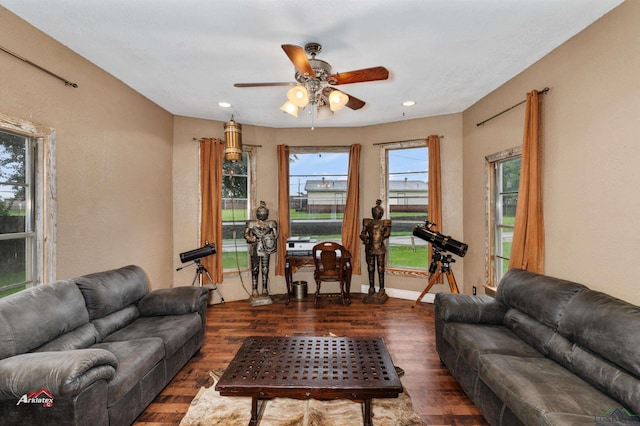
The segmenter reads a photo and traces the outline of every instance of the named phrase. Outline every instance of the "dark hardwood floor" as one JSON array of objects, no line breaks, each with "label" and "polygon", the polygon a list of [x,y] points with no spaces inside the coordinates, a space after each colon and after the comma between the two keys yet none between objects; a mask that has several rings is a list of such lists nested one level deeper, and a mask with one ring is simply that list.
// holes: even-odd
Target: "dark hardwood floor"
[{"label": "dark hardwood floor", "polygon": [[226,368],[245,338],[254,335],[299,335],[322,336],[333,334],[337,336],[382,336],[395,364],[406,372],[401,380],[411,396],[415,408],[426,425],[484,425],[488,424],[441,362],[435,350],[434,309],[433,304],[421,303],[412,310],[413,301],[390,298],[384,305],[362,304],[362,294],[353,294],[351,306],[344,307],[339,302],[339,298],[322,296],[317,307],[313,306],[313,295],[302,301],[293,299],[287,307],[282,296],[274,296],[275,304],[252,308],[246,300],[210,306],[208,310],[206,339],[203,347],[177,375],[147,409],[140,415],[135,424],[139,426],[177,425],[188,410],[190,402],[202,386],[208,387],[213,384],[208,371]]}]

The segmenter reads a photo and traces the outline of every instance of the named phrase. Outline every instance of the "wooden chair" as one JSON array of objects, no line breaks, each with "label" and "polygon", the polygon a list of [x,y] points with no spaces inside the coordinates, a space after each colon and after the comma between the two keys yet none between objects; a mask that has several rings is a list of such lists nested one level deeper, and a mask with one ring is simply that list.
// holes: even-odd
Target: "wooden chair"
[{"label": "wooden chair", "polygon": [[340,294],[342,298],[342,304],[346,306],[350,304],[350,289],[352,269],[351,264],[351,255],[349,251],[340,244],[332,242],[323,242],[315,245],[312,250],[312,254],[315,266],[314,277],[316,284],[316,292],[313,306],[317,305],[320,293],[321,283],[324,281],[339,282],[340,286]]}]

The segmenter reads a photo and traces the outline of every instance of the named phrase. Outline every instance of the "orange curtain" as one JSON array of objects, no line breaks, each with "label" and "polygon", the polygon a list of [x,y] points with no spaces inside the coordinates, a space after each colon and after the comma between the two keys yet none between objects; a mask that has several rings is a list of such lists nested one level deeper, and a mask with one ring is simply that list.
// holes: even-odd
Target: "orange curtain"
[{"label": "orange curtain", "polygon": [[290,235],[289,218],[289,145],[277,145],[277,152],[278,182],[278,240],[276,270],[276,275],[284,276],[284,272],[286,253],[286,247],[287,241]]},{"label": "orange curtain", "polygon": [[361,148],[361,144],[355,144],[350,147],[347,192],[347,196],[341,234],[344,247],[351,253],[352,273],[357,274],[361,273],[360,261],[359,256],[360,252],[359,225],[359,210],[360,206],[359,193],[359,168]]},{"label": "orange curtain", "polygon": [[[427,138],[428,156],[428,220],[436,224],[431,230],[442,232],[442,207],[441,176],[440,141],[439,135],[431,135]],[[429,263],[431,261],[432,251],[432,245],[429,243],[428,254]],[[442,276],[437,283],[443,283]]]},{"label": "orange curtain", "polygon": [[519,268],[538,273],[544,273],[544,225],[541,181],[540,106],[538,92],[534,90],[527,94],[526,111],[523,142],[522,158],[516,214],[509,268]]},{"label": "orange curtain", "polygon": [[204,138],[200,140],[200,175],[201,197],[201,224],[200,241],[201,247],[208,242],[215,244],[217,254],[202,258],[202,264],[209,272],[215,283],[221,283],[223,279],[222,250],[222,211],[221,207],[222,193],[222,168],[224,145],[220,139]]}]

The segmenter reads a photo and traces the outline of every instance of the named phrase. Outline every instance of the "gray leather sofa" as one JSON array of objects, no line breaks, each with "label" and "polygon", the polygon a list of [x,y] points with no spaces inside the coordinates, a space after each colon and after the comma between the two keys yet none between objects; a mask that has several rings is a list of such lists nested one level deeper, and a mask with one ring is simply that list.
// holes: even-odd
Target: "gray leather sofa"
[{"label": "gray leather sofa", "polygon": [[140,267],[131,265],[118,269],[38,286],[0,300],[0,425],[129,425],[200,348],[204,340],[208,291],[202,287],[179,287],[149,292],[148,278]]},{"label": "gray leather sofa", "polygon": [[640,424],[640,400],[640,308],[577,283],[515,269],[509,271],[500,282],[496,297],[438,293],[435,299],[435,314],[436,348],[441,359],[490,424],[510,426],[521,425],[561,425]]}]

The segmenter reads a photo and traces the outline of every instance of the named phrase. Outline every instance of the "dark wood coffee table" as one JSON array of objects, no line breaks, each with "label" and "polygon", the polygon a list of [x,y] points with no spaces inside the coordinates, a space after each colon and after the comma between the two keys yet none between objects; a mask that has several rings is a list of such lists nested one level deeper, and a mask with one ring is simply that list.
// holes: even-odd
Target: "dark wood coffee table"
[{"label": "dark wood coffee table", "polygon": [[364,407],[363,416],[365,426],[372,426],[371,398],[397,398],[403,388],[382,338],[314,337],[295,336],[291,337],[247,337],[215,387],[224,396],[252,396],[251,419],[248,425],[258,425],[258,401],[281,397],[300,399],[348,399],[363,403]]}]

